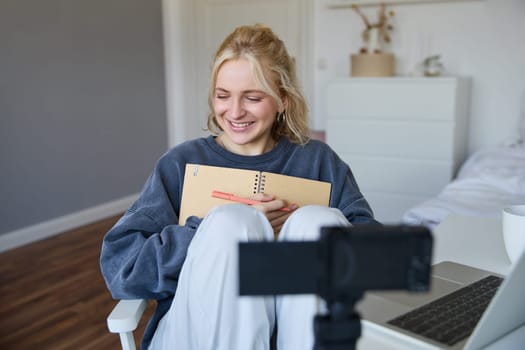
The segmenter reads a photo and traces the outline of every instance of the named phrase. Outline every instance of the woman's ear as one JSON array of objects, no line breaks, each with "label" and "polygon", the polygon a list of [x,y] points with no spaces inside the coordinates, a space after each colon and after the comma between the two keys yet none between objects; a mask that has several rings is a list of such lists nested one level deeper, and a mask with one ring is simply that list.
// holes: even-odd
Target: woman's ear
[{"label": "woman's ear", "polygon": [[283,95],[282,97],[281,95],[281,100],[283,107],[283,109],[284,110],[278,112],[280,113],[284,112],[285,109],[286,110],[288,106],[288,99],[287,95]]}]

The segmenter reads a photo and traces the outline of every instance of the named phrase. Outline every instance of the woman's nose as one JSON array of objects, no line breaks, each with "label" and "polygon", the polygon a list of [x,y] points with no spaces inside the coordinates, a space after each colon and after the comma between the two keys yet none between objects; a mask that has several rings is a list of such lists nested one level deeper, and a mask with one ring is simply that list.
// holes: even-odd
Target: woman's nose
[{"label": "woman's nose", "polygon": [[241,100],[237,99],[232,99],[232,102],[230,110],[230,117],[236,119],[241,117],[244,116],[245,112],[244,107]]}]

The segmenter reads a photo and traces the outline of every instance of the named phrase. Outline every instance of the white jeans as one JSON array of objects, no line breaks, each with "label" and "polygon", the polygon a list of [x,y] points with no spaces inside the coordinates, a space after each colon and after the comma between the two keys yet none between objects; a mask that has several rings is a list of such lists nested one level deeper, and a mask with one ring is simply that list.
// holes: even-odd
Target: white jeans
[{"label": "white jeans", "polygon": [[[214,208],[201,223],[189,247],[186,259],[182,268],[176,293],[170,309],[161,320],[153,338],[150,349],[155,350],[179,349],[184,350],[265,350],[269,349],[270,338],[276,322],[278,326],[277,349],[282,350],[312,349],[314,341],[313,330],[313,316],[317,313],[318,298],[314,295],[305,295],[257,297],[239,297],[238,292],[238,241],[270,241],[274,239],[272,227],[264,215],[250,206],[239,204],[229,204]],[[318,240],[320,226],[337,225],[351,225],[338,209],[315,206],[306,206],[296,210],[285,223],[279,235],[279,240]]]}]

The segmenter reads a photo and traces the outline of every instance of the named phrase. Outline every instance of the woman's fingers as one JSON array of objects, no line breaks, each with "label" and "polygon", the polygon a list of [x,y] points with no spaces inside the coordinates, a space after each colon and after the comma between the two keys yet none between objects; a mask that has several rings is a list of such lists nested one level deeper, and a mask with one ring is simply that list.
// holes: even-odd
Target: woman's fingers
[{"label": "woman's fingers", "polygon": [[251,205],[263,213],[267,218],[271,225],[276,239],[281,229],[285,222],[291,214],[298,206],[294,204],[287,206],[287,202],[285,200],[277,199],[273,196],[267,194],[259,193],[250,198],[259,201],[259,203]]},{"label": "woman's fingers", "polygon": [[267,202],[271,201],[276,198],[272,195],[267,194],[263,193],[259,193],[255,194],[250,198],[258,201]]},{"label": "woman's fingers", "polygon": [[285,212],[289,212],[294,210],[298,207],[296,204],[288,205],[287,201],[282,199],[277,199],[272,195],[261,193],[259,193],[249,198],[254,200],[259,201],[259,203],[252,205],[265,214],[269,212],[279,210]]}]

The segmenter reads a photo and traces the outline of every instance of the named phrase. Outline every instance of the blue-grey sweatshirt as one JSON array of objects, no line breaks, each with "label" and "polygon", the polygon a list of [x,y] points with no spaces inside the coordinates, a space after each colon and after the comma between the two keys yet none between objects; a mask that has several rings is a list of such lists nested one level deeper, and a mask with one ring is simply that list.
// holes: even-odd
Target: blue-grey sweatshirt
[{"label": "blue-grey sweatshirt", "polygon": [[254,156],[245,156],[232,153],[219,146],[213,136],[208,136],[183,143],[171,149],[160,158],[145,184],[139,197],[106,235],[103,241],[100,261],[102,273],[112,296],[117,299],[157,299],[157,308],[148,325],[142,341],[142,348],[147,349],[160,318],[166,313],[170,306],[177,287],[178,277],[185,258],[188,246],[202,218],[190,217],[184,226],[178,225],[183,180],[186,163],[190,163],[264,171],[330,182],[332,185],[330,203],[331,207],[339,208],[351,223],[363,223],[374,222],[372,210],[360,191],[351,170],[327,144],[313,139],[303,146],[289,142],[286,138],[281,138],[275,147],[265,154]]}]

